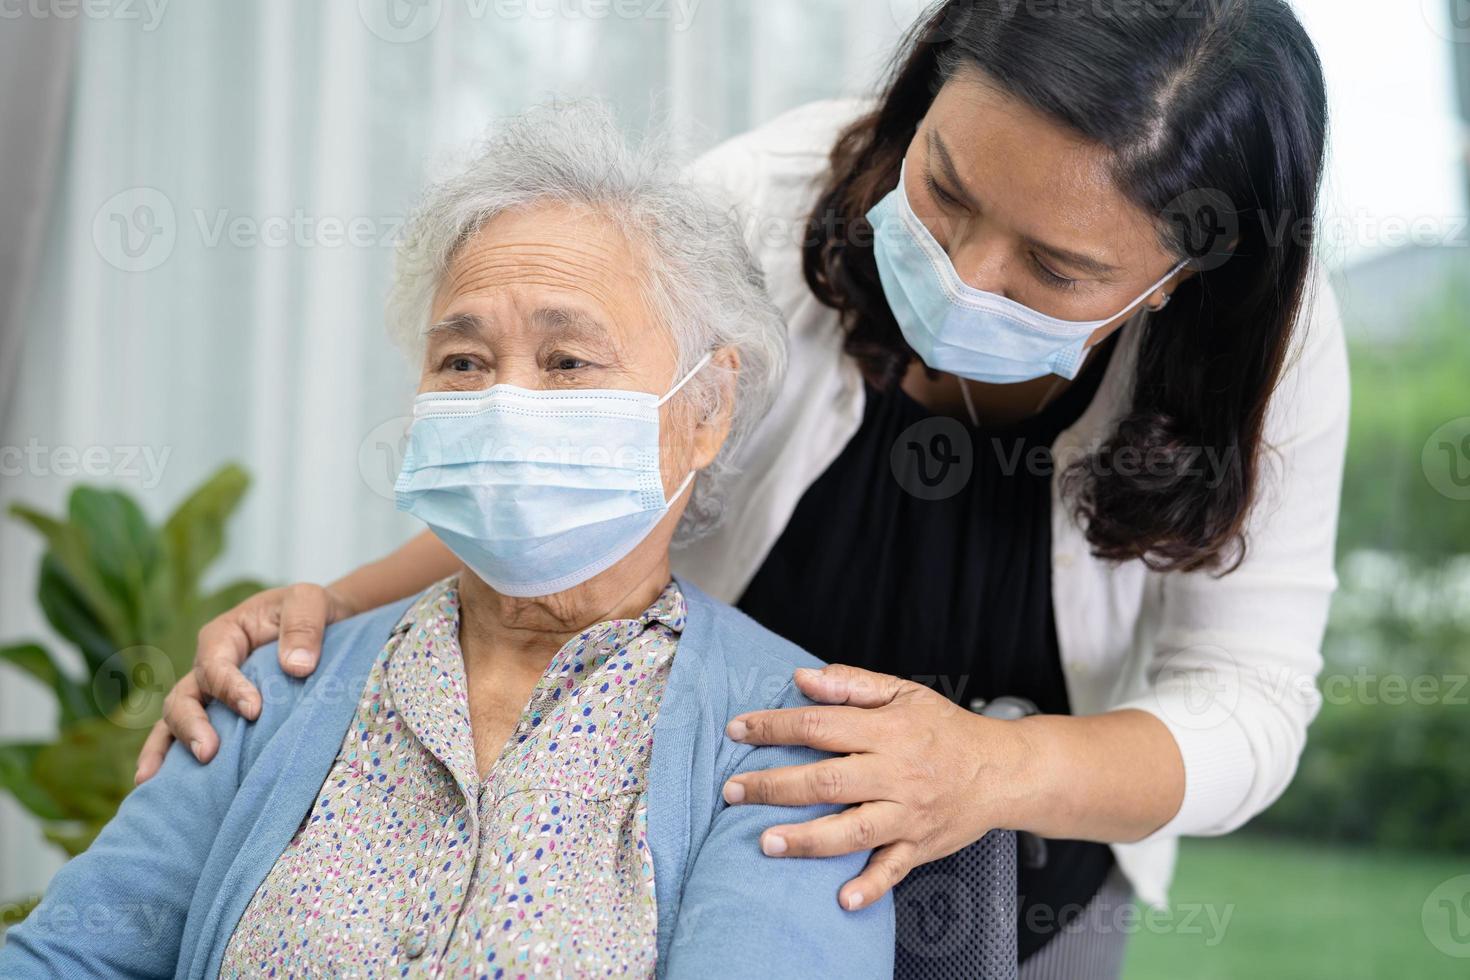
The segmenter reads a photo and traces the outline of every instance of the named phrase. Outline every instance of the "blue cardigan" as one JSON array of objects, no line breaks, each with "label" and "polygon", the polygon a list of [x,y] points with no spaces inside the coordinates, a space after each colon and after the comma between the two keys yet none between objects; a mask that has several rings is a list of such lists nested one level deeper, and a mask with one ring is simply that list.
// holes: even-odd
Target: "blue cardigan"
[{"label": "blue cardigan", "polygon": [[[213,763],[200,766],[180,744],[173,747],[161,772],[130,795],[90,849],[58,871],[44,900],[0,947],[0,976],[10,980],[50,977],[215,977],[239,917],[315,801],[355,712],[368,672],[412,598],[339,623],[326,632],[321,668],[304,683],[280,671],[275,645],[257,650],[244,670],[261,689],[264,707],[257,722],[248,723],[216,704],[208,710],[222,744]],[[892,977],[894,914],[889,898],[855,914],[840,910],[836,892],[865,865],[866,853],[826,859],[767,858],[759,850],[758,835],[770,825],[807,820],[840,807],[725,806],[720,789],[730,774],[813,761],[823,754],[804,748],[742,746],[723,737],[725,722],[740,712],[808,703],[791,682],[792,669],[821,662],[681,580],[689,612],[655,727],[648,804],[648,835],[654,863],[659,977]]]}]

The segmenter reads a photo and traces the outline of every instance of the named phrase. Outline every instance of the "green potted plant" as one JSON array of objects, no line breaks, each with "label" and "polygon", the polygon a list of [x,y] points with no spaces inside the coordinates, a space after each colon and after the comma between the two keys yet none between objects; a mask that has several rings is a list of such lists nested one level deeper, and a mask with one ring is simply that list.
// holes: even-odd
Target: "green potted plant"
[{"label": "green potted plant", "polygon": [[[72,857],[87,848],[132,788],[136,756],[174,681],[191,668],[197,632],[208,620],[264,587],[256,581],[237,581],[206,593],[201,586],[206,571],[224,550],[226,523],[247,490],[248,477],[241,467],[227,464],[190,495],[161,525],[151,525],[134,499],[119,491],[79,485],[70,495],[66,515],[54,516],[17,504],[10,513],[36,530],[48,544],[39,569],[38,602],[54,631],[77,648],[85,673],[77,673],[37,641],[0,646],[0,662],[28,675],[51,692],[58,707],[57,735],[51,740],[0,743],[0,787],[42,823],[45,837]],[[5,905],[0,927],[24,917],[39,899],[31,898]]]}]

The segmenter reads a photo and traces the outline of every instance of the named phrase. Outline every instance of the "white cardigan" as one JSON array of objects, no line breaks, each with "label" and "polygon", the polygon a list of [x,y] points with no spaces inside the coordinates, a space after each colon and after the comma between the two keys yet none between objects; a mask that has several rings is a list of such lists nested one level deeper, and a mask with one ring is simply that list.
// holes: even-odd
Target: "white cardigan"
[{"label": "white cardigan", "polygon": [[[1181,809],[1165,826],[1143,841],[1113,846],[1118,862],[1142,901],[1164,905],[1180,835],[1220,835],[1236,829],[1273,802],[1290,782],[1320,700],[1315,681],[1321,666],[1320,646],[1335,579],[1333,553],[1347,426],[1349,383],[1344,341],[1335,299],[1319,275],[1291,361],[1267,418],[1268,452],[1258,504],[1248,525],[1249,551],[1241,568],[1223,578],[1204,573],[1155,574],[1138,561],[1117,565],[1094,558],[1069,502],[1053,487],[1053,598],[1058,639],[1072,710],[1082,716],[1131,706],[1157,715],[1175,737],[1186,768],[1186,789]],[[770,292],[789,320],[791,349],[790,371],[773,409],[740,453],[740,474],[730,487],[725,520],[712,535],[675,551],[675,569],[726,602],[738,599],[785,527],[801,497],[856,433],[863,415],[864,391],[857,365],[844,352],[836,313],[816,301],[802,278],[800,242],[836,135],[867,103],[848,100],[812,103],[718,147],[696,162],[692,174],[740,210],[751,246],[766,273]],[[1133,321],[1125,327],[1098,394],[1078,422],[1059,436],[1054,448],[1060,463],[1103,440],[1126,406],[1139,333]]]}]

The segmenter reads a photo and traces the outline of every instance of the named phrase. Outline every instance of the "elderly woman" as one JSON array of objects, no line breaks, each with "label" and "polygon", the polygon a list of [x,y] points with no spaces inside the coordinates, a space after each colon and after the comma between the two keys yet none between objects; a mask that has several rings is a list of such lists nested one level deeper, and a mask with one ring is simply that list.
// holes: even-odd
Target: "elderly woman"
[{"label": "elderly woman", "polygon": [[[790,672],[820,662],[670,575],[668,551],[675,534],[697,534],[716,520],[723,455],[765,409],[785,363],[784,329],[736,228],[668,170],[655,150],[626,148],[603,111],[584,106],[536,111],[509,123],[459,175],[435,189],[405,237],[391,310],[399,334],[422,355],[421,386],[397,498],[462,560],[466,570],[414,597],[331,627],[325,668],[305,683],[287,676],[268,647],[247,663],[266,705],[253,725],[219,708],[220,756],[205,767],[178,745],[157,777],[134,792],[91,849],[59,872],[45,900],[0,953],[0,976],[402,975],[891,976],[892,905],[845,912],[833,898],[867,857],[776,861],[761,854],[760,831],[778,819],[774,807],[726,805],[720,789],[733,775],[819,758],[811,749],[745,746],[724,738],[725,722],[738,712],[803,704]],[[94,909],[147,912],[127,935],[78,928]]]}]

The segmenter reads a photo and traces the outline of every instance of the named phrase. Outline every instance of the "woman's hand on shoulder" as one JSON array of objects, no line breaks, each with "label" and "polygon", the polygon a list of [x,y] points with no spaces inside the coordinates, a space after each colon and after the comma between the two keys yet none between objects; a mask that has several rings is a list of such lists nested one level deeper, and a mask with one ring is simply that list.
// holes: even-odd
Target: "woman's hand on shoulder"
[{"label": "woman's hand on shoulder", "polygon": [[199,632],[194,669],[177,683],[164,701],[164,718],[154,726],[140,753],[135,781],[142,784],[158,771],[174,738],[185,742],[200,763],[212,760],[220,743],[204,709],[210,700],[220,700],[246,719],[255,720],[261,709],[260,693],[240,670],[252,650],[278,639],[280,667],[289,675],[305,678],[317,668],[325,627],[358,612],[346,596],[332,588],[304,583],[262,591],[212,620]]},{"label": "woman's hand on shoulder", "polygon": [[821,762],[743,773],[731,779],[723,790],[727,803],[788,805],[847,804],[847,809],[804,823],[769,827],[761,837],[761,849],[771,857],[822,857],[872,850],[865,872],[842,887],[838,901],[848,910],[869,907],[917,866],[955,852],[998,826],[1010,826],[1009,800],[1023,783],[1019,771],[1029,754],[1016,724],[982,717],[915,682],[842,665],[830,665],[820,670],[797,669],[795,684],[815,705],[745,713],[732,719],[725,734],[733,740],[749,745],[803,745],[834,754]]}]

